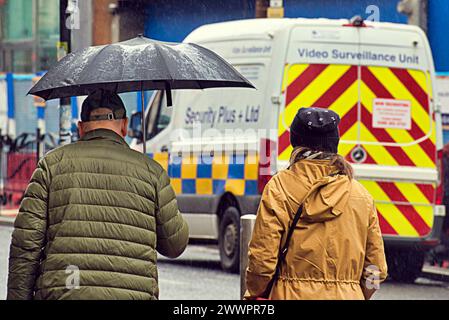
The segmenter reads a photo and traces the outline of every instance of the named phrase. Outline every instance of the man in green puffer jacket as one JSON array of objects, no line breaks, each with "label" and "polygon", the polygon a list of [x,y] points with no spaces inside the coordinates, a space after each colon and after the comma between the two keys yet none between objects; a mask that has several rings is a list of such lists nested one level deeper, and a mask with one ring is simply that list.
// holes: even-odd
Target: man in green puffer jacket
[{"label": "man in green puffer jacket", "polygon": [[174,192],[169,183],[168,175],[159,164],[136,151],[130,149],[123,138],[127,132],[126,111],[119,95],[101,90],[90,95],[83,104],[79,129],[81,138],[78,142],[55,149],[41,159],[26,191],[16,220],[10,250],[8,288],[8,299],[158,299],[157,251],[170,258],[178,257],[184,250],[188,241],[188,226],[179,212]]}]

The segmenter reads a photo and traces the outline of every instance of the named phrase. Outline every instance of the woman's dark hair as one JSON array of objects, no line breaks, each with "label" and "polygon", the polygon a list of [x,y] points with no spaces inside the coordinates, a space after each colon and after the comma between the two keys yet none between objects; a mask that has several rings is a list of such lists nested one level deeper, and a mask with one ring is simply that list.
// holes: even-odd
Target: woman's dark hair
[{"label": "woman's dark hair", "polygon": [[346,161],[342,156],[338,154],[325,151],[310,149],[312,148],[300,147],[295,147],[291,155],[290,162],[290,166],[297,162],[305,159],[311,154],[321,153],[313,159],[324,160],[330,160],[330,165],[336,167],[338,174],[343,174],[347,176],[351,179],[353,178],[353,169],[349,162]]}]

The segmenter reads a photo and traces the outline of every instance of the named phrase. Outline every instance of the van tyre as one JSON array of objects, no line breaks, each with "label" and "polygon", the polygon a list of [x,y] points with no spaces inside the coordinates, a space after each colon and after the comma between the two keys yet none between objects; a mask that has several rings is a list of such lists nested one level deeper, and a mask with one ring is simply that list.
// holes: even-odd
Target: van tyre
[{"label": "van tyre", "polygon": [[414,250],[409,250],[404,249],[400,250],[392,250],[387,253],[388,268],[388,272],[392,279],[395,281],[403,283],[414,283],[416,279],[420,276],[425,259],[425,252],[422,252]]},{"label": "van tyre", "polygon": [[228,272],[237,273],[239,272],[240,248],[240,214],[237,208],[229,205],[223,212],[220,223],[219,230],[219,249],[221,265],[222,269]]}]

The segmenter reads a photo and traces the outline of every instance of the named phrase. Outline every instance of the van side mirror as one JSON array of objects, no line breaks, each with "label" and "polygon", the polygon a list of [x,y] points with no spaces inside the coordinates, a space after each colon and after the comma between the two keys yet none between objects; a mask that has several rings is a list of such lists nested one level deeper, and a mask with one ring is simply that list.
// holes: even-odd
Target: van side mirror
[{"label": "van side mirror", "polygon": [[129,137],[139,139],[137,140],[142,141],[143,136],[142,131],[142,113],[140,112],[134,112],[131,117],[130,120],[128,134]]}]

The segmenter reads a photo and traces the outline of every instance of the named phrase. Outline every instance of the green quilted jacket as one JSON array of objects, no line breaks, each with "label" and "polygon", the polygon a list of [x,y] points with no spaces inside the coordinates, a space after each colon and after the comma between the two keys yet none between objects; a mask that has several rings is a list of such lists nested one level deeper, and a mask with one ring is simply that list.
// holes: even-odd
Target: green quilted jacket
[{"label": "green quilted jacket", "polygon": [[10,250],[8,288],[8,299],[158,299],[157,251],[170,258],[178,257],[184,250],[188,241],[188,227],[178,210],[176,199],[167,174],[159,164],[130,148],[120,136],[110,130],[100,129],[89,132],[78,142],[55,149],[40,160],[26,191],[16,220]]}]

